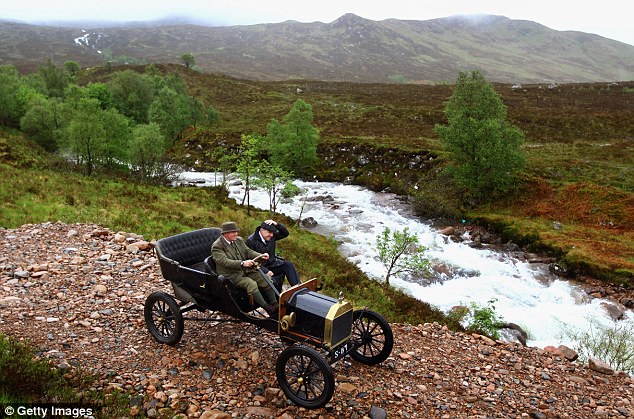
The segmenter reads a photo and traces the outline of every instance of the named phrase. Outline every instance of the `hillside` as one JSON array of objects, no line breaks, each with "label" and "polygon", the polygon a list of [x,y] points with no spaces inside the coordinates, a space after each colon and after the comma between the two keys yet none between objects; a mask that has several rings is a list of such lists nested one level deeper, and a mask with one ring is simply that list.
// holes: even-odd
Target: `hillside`
[{"label": "hillside", "polygon": [[138,64],[153,63],[180,63],[183,53],[193,53],[199,70],[255,80],[290,80],[303,79],[328,81],[438,83],[453,82],[460,70],[481,69],[488,80],[507,83],[558,83],[634,80],[634,46],[581,32],[556,31],[534,22],[513,20],[500,16],[484,16],[477,18],[457,17],[420,21],[396,20],[372,21],[349,13],[330,23],[302,23],[291,21],[280,23],[225,27],[210,27],[191,25],[85,28],[47,27],[0,21],[0,64],[12,64],[23,71],[33,71],[47,58],[60,65],[71,59],[85,67],[101,65],[105,62]]},{"label": "hillside", "polygon": [[[324,408],[309,411],[287,403],[275,379],[275,362],[284,345],[278,337],[247,324],[186,321],[183,340],[173,347],[158,344],[150,336],[143,321],[143,301],[154,290],[171,291],[171,287],[161,276],[155,254],[141,249],[142,238],[132,233],[114,232],[94,224],[45,223],[0,230],[0,247],[12,250],[0,256],[0,332],[29,341],[58,367],[69,372],[95,373],[95,381],[86,383],[86,388],[112,391],[122,389],[131,392],[131,412],[141,417],[220,418],[240,417],[319,418],[405,417],[409,418],[560,417],[586,418],[634,416],[634,383],[627,375],[605,368],[569,362],[561,352],[492,341],[482,336],[453,332],[435,323],[414,325],[394,323],[395,345],[391,358],[376,366],[340,362],[334,369],[337,384],[333,399]],[[189,312],[188,317],[209,318],[209,313]]]}]

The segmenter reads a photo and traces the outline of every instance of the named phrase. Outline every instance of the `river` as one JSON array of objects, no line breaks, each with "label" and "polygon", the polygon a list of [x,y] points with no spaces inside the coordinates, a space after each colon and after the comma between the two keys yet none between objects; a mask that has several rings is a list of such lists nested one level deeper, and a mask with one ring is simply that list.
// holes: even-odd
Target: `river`
[{"label": "river", "polygon": [[[394,231],[408,227],[410,232],[417,235],[421,244],[428,248],[425,255],[435,265],[444,267],[433,282],[390,278],[390,283],[418,299],[429,303],[446,312],[454,306],[475,303],[484,307],[494,298],[496,312],[507,321],[519,324],[529,335],[527,345],[541,347],[564,344],[573,347],[574,343],[567,330],[577,331],[588,330],[591,320],[610,326],[612,321],[602,304],[609,301],[588,297],[582,286],[553,275],[545,264],[528,262],[500,249],[475,248],[469,245],[469,236],[463,242],[455,242],[440,233],[428,223],[414,216],[410,207],[394,194],[376,193],[362,187],[338,183],[294,181],[304,192],[291,200],[280,202],[277,211],[295,219],[311,217],[319,224],[312,230],[320,234],[331,236],[340,243],[339,251],[369,276],[381,280],[387,272],[379,260],[375,245],[377,236],[387,227]],[[212,173],[189,172],[182,175],[183,181],[195,181],[198,186],[214,185],[220,178]],[[269,209],[269,198],[265,191],[251,190],[250,205],[263,209]],[[239,203],[245,190],[239,181],[229,182],[228,195]],[[632,322],[632,313],[628,310],[625,321]]]}]

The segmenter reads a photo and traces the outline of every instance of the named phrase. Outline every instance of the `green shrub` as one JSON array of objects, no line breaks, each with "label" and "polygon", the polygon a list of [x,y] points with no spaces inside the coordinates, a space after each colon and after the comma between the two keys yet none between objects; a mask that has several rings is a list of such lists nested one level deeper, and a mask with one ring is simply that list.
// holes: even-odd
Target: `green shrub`
[{"label": "green shrub", "polygon": [[462,202],[462,195],[459,188],[453,181],[451,177],[444,173],[441,173],[436,176],[430,175],[425,175],[417,185],[418,189],[413,193],[415,210],[420,216],[431,218],[441,218],[453,220],[459,220],[463,217]]},{"label": "green shrub", "polygon": [[502,323],[502,319],[495,310],[495,306],[496,298],[493,298],[488,301],[486,306],[482,306],[474,302],[469,305],[469,312],[467,316],[468,325],[466,329],[471,332],[480,333],[494,339],[500,339],[500,334],[499,330]]},{"label": "green shrub", "polygon": [[579,355],[579,361],[586,363],[589,358],[599,359],[609,364],[612,368],[630,373],[634,373],[634,323],[630,322],[615,322],[610,326],[601,325],[595,320],[589,319],[590,328],[586,331],[580,332],[568,332],[568,334],[576,343],[573,348]]},{"label": "green shrub", "polygon": [[53,367],[47,360],[38,358],[36,350],[28,343],[21,343],[13,337],[0,334],[0,405],[14,403],[61,403],[78,404],[95,407],[95,418],[100,419],[116,417],[130,417],[130,394],[117,390],[111,393],[77,390],[89,388],[95,380],[95,376],[86,373],[81,369],[74,369],[64,374],[59,370]]},{"label": "green shrub", "polygon": [[70,395],[61,374],[45,361],[36,358],[34,350],[11,337],[0,336],[0,395],[16,402],[53,402],[68,401]]},{"label": "green shrub", "polygon": [[488,301],[486,306],[482,306],[472,301],[468,307],[463,305],[457,306],[451,309],[447,316],[450,321],[459,323],[466,324],[465,329],[470,332],[482,334],[494,339],[500,339],[499,331],[500,327],[504,320],[496,313],[494,303],[498,300],[493,298]]}]

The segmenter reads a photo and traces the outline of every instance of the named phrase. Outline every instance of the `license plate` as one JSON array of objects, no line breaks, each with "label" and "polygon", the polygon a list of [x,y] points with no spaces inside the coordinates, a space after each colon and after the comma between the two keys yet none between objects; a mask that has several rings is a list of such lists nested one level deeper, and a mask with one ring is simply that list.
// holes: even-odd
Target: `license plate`
[{"label": "license plate", "polygon": [[331,350],[330,359],[330,363],[333,364],[342,358],[349,352],[351,351],[352,347],[352,342],[349,341],[339,346],[332,351]]}]

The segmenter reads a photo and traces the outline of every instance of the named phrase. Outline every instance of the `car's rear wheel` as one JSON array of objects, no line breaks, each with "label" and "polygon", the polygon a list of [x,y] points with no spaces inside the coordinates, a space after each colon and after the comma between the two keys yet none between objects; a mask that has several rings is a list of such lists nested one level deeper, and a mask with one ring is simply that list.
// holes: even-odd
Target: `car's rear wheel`
[{"label": "car's rear wheel", "polygon": [[321,355],[314,349],[301,345],[296,345],[284,349],[278,357],[276,364],[276,374],[279,385],[289,399],[299,406],[309,409],[321,408],[330,401],[334,392],[335,382],[334,375],[331,367]]},{"label": "car's rear wheel", "polygon": [[350,353],[350,356],[357,361],[369,365],[375,365],[387,359],[391,353],[393,346],[393,332],[388,322],[379,314],[371,310],[364,309],[354,311],[353,316],[353,323],[351,340],[356,344],[356,349]]},{"label": "car's rear wheel", "polygon": [[144,317],[148,330],[156,341],[164,344],[173,345],[179,342],[182,337],[184,330],[184,322],[180,308],[175,299],[171,296],[163,292],[153,292],[146,300],[144,308]]}]

